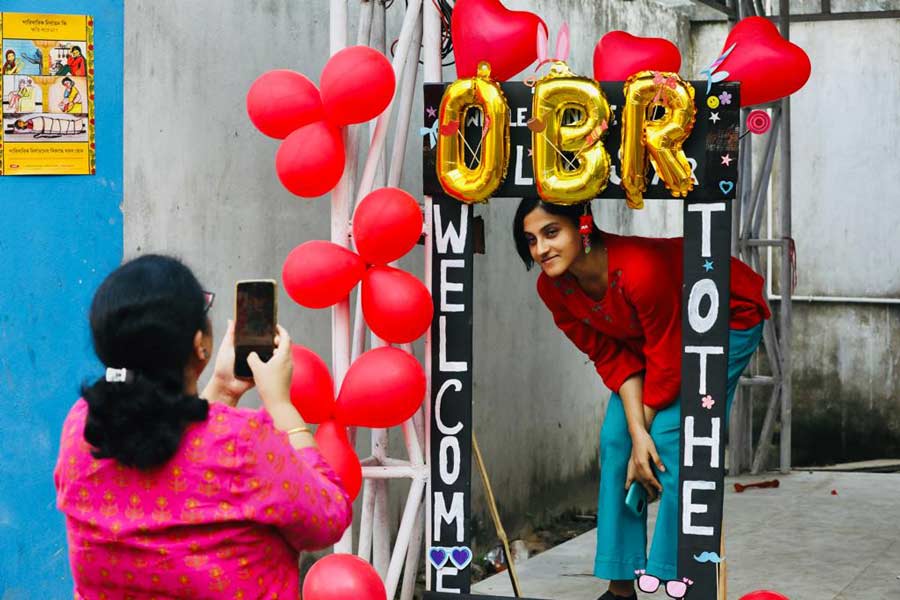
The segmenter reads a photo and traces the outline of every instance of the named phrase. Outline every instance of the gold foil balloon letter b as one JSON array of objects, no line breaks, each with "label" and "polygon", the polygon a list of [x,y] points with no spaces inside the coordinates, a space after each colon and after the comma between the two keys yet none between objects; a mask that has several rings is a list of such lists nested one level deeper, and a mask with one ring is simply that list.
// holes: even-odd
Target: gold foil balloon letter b
[{"label": "gold foil balloon letter b", "polygon": [[[499,84],[490,78],[490,66],[482,61],[479,65],[476,77],[457,80],[446,88],[440,105],[436,168],[438,178],[444,191],[449,195],[467,203],[487,201],[502,183],[507,170],[509,158],[509,107]],[[465,124],[471,113],[480,111],[482,127],[481,139],[472,144],[465,138]],[[468,147],[473,165],[466,165],[466,151]]]},{"label": "gold foil balloon letter b", "polygon": [[[610,170],[610,157],[603,144],[610,116],[609,104],[598,83],[594,80],[573,75],[565,63],[556,61],[549,74],[536,83],[533,97],[532,116],[529,127],[532,131],[533,162],[535,183],[539,196],[547,202],[566,205],[576,204],[596,197],[606,188]],[[570,119],[572,114],[578,114],[576,122],[564,122],[564,116]]]},{"label": "gold foil balloon letter b", "polygon": [[[648,159],[673,197],[685,197],[693,188],[692,169],[681,147],[693,129],[696,113],[693,87],[674,73],[662,73],[650,71],[641,71],[629,77],[624,86],[625,100],[622,114],[621,177],[629,208],[643,208],[643,193],[646,189],[646,174]],[[661,116],[654,118],[656,110],[665,110]]]}]

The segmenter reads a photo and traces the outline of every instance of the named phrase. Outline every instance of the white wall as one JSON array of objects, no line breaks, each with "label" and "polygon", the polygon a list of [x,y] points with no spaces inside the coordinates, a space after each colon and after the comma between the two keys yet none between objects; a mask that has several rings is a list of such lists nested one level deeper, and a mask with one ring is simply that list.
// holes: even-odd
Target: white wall
[{"label": "white wall", "polygon": [[[792,230],[797,249],[798,285],[795,294],[806,296],[845,296],[900,301],[900,242],[900,194],[897,187],[900,165],[894,157],[900,135],[900,115],[895,108],[900,102],[900,19],[869,20],[796,23],[791,24],[791,39],[806,50],[812,62],[812,78],[791,100],[792,170]],[[900,304],[813,302],[794,302],[794,369],[793,452],[796,465],[900,455],[900,396]],[[692,35],[692,71],[694,75],[720,53],[728,28],[724,24],[695,26]],[[778,165],[775,161],[774,232],[778,236]],[[835,11],[886,8],[881,2],[834,8]],[[779,258],[776,252],[773,271],[777,280]],[[757,416],[766,410],[760,394]]]}]

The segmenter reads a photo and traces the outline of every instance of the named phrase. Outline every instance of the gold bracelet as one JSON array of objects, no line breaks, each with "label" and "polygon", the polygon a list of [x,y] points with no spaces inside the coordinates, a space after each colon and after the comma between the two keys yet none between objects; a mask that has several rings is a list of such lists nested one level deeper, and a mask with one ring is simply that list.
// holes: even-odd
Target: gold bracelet
[{"label": "gold bracelet", "polygon": [[309,427],[305,426],[299,426],[301,427],[296,427],[285,431],[286,435],[290,436],[291,435],[297,433],[307,433],[312,435],[312,431]]}]

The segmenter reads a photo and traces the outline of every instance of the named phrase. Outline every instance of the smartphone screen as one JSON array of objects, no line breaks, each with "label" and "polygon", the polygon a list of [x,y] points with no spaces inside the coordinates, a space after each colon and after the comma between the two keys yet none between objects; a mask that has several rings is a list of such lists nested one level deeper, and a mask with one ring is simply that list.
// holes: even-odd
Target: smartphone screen
[{"label": "smartphone screen", "polygon": [[234,372],[236,377],[251,378],[252,373],[247,362],[249,353],[256,352],[263,361],[268,361],[272,356],[276,331],[276,282],[272,280],[239,281],[236,286],[235,321],[235,359]]}]

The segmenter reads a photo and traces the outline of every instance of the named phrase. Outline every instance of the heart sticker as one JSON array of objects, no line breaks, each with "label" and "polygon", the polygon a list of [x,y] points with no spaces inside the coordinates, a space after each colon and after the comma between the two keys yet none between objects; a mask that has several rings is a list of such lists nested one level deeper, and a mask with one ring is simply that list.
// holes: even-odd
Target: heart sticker
[{"label": "heart sticker", "polygon": [[448,561],[450,557],[445,548],[439,547],[433,547],[429,549],[429,560],[435,569],[441,569]]},{"label": "heart sticker", "polygon": [[462,569],[469,565],[472,559],[472,551],[467,547],[454,547],[451,549],[450,560],[457,568]]},{"label": "heart sticker", "polygon": [[719,187],[723,194],[727,195],[733,190],[734,186],[734,182],[725,180],[719,182]]}]

